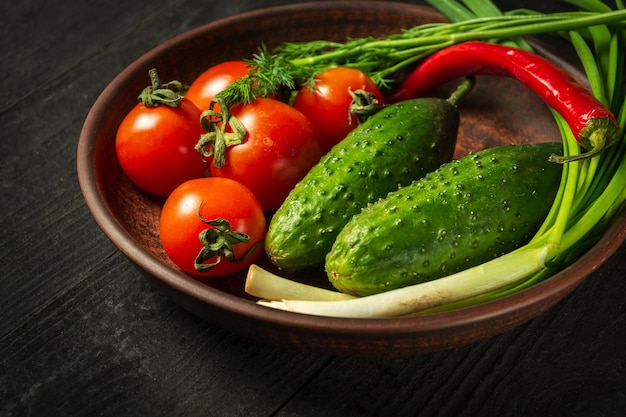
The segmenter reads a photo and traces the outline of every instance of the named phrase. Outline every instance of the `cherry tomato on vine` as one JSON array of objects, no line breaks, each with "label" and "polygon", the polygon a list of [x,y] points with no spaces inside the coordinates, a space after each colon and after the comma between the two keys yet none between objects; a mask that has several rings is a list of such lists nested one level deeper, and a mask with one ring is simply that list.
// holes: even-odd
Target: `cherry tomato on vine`
[{"label": "cherry tomato on vine", "polygon": [[333,67],[320,72],[315,78],[315,85],[312,89],[309,85],[301,86],[294,100],[293,106],[304,114],[315,126],[319,133],[320,139],[326,151],[343,139],[358,123],[357,116],[349,113],[351,103],[353,99],[349,91],[363,90],[374,95],[379,104],[383,104],[383,97],[375,83],[364,73],[356,69],[341,67]]},{"label": "cherry tomato on vine", "polygon": [[[245,128],[242,143],[226,147],[223,167],[216,166],[214,154],[211,158],[210,169],[211,176],[231,178],[247,186],[257,197],[266,211],[271,211],[278,208],[291,190],[319,160],[323,154],[315,129],[311,123],[302,113],[285,103],[269,98],[257,98],[254,103],[235,105],[230,112]],[[232,131],[229,127],[225,131]]]},{"label": "cherry tomato on vine", "polygon": [[[167,199],[162,209],[159,228],[162,245],[170,259],[185,272],[199,276],[218,276],[232,274],[250,265],[256,258],[262,249],[266,231],[266,221],[264,212],[260,204],[251,191],[238,182],[225,178],[214,178],[208,177],[187,181],[175,189]],[[222,243],[215,247],[216,242]]]},{"label": "cherry tomato on vine", "polygon": [[226,61],[211,67],[198,76],[189,87],[186,93],[185,97],[191,101],[202,110],[207,110],[215,96],[234,81],[245,76],[248,71],[248,67],[246,63],[242,61]]},{"label": "cherry tomato on vine", "polygon": [[171,107],[166,105],[148,106],[140,102],[125,116],[118,129],[116,137],[116,154],[123,170],[133,183],[147,192],[165,197],[177,186],[187,180],[203,176],[208,166],[194,148],[200,136],[204,132],[199,123],[201,112],[193,103],[183,98],[179,107]]}]

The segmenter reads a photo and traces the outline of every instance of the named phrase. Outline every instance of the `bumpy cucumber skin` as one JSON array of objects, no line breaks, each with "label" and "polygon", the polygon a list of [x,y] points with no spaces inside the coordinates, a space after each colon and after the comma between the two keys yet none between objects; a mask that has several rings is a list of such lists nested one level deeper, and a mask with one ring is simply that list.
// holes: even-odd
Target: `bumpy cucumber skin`
[{"label": "bumpy cucumber skin", "polygon": [[269,257],[276,266],[291,270],[323,265],[325,257],[337,235],[350,218],[364,207],[403,185],[407,185],[451,159],[455,148],[458,129],[459,117],[457,108],[445,100],[437,98],[420,98],[391,105],[381,110],[356,128],[342,141],[330,150],[295,187],[272,218],[266,238],[265,248]]},{"label": "bumpy cucumber skin", "polygon": [[367,207],[344,227],[326,258],[326,269],[330,281],[339,291],[359,296],[369,295],[440,278],[482,263],[511,251],[529,241],[546,217],[557,193],[563,166],[548,161],[549,154],[563,152],[561,143],[544,143],[533,145],[506,145],[474,153],[446,164],[410,185],[390,194],[385,198]]}]

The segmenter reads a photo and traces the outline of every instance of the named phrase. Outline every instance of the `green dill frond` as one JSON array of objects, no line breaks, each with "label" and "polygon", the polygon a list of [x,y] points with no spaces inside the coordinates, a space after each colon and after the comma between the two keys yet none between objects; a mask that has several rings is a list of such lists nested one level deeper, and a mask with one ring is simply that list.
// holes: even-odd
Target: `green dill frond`
[{"label": "green dill frond", "polygon": [[306,83],[311,78],[315,71],[312,67],[304,67],[294,65],[284,57],[277,54],[272,54],[264,44],[251,59],[245,61],[250,68],[246,76],[237,80],[217,95],[216,99],[221,99],[229,107],[241,103],[251,103],[257,98],[262,97],[279,96],[283,90],[293,90]]},{"label": "green dill frond", "polygon": [[318,41],[304,42],[287,42],[279,46],[274,50],[276,54],[284,58],[288,61],[305,57],[317,55],[331,51],[342,46],[344,44],[323,40],[316,40]]}]

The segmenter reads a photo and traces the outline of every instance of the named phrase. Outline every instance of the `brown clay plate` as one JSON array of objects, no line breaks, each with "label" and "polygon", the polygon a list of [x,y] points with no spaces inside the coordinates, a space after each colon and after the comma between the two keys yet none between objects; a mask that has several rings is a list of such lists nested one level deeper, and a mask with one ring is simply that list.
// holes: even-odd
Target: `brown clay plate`
[{"label": "brown clay plate", "polygon": [[[169,262],[160,244],[158,233],[159,211],[164,200],[147,195],[135,188],[124,175],[116,159],[114,146],[116,130],[122,119],[135,103],[137,95],[146,84],[148,69],[156,67],[162,79],[190,82],[205,69],[224,60],[248,58],[264,43],[270,48],[282,42],[321,39],[344,41],[350,37],[376,36],[395,33],[415,25],[445,20],[431,8],[388,2],[360,2],[341,1],[292,5],[249,12],[213,22],[182,34],[143,55],[118,75],[105,89],[92,108],[85,122],[78,146],[78,176],[86,202],[95,219],[104,232],[123,253],[172,300],[199,317],[252,339],[300,350],[343,355],[390,355],[413,354],[457,347],[499,334],[538,315],[562,299],[609,257],[625,240],[626,216],[621,214],[599,243],[570,268],[527,290],[497,301],[455,311],[413,318],[391,319],[346,319],[312,316],[275,310],[260,306],[242,290],[246,274],[201,280],[186,275]],[[559,134],[550,112],[539,99],[514,80],[492,77],[479,78],[476,88],[461,106],[461,126],[456,157],[469,151],[500,144],[559,140]],[[292,278],[328,288],[324,272],[312,270],[299,273]],[[265,268],[272,269],[267,259],[261,258],[258,263]]]}]

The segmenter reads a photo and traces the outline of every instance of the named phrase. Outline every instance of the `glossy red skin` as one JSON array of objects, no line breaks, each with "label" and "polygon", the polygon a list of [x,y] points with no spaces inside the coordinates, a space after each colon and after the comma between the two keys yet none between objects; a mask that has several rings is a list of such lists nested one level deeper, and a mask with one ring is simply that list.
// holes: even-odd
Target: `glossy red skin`
[{"label": "glossy red skin", "polygon": [[341,67],[334,67],[323,71],[315,77],[315,89],[305,86],[301,87],[293,102],[293,106],[304,114],[315,126],[318,132],[325,151],[327,151],[344,138],[358,123],[356,115],[349,116],[349,111],[352,98],[348,91],[364,90],[374,94],[381,105],[383,104],[383,97],[377,86],[369,77],[359,70]]},{"label": "glossy red skin", "polygon": [[192,102],[183,99],[180,107],[175,108],[162,105],[147,108],[143,103],[138,103],[127,115],[119,126],[116,137],[116,153],[122,168],[131,181],[144,191],[161,196],[166,196],[179,185],[185,181],[203,176],[208,167],[202,157],[194,148],[200,136],[204,132],[199,123],[200,111]]},{"label": "glossy red skin", "polygon": [[219,92],[223,90],[234,81],[245,76],[248,71],[248,66],[242,61],[226,61],[209,68],[194,80],[186,93],[185,97],[191,101],[203,111],[209,109],[211,102]]},{"label": "glossy red skin", "polygon": [[611,112],[586,89],[577,83],[563,70],[539,55],[517,48],[477,41],[469,41],[440,50],[423,61],[407,78],[395,93],[386,98],[388,102],[396,102],[422,96],[438,86],[461,77],[479,74],[509,76],[515,78],[533,91],[549,106],[562,115],[581,144],[587,147],[592,147],[581,134],[593,119],[605,118],[614,123],[615,119]]},{"label": "glossy red skin", "polygon": [[231,178],[247,186],[257,197],[266,211],[276,210],[282,203],[295,184],[303,178],[313,165],[317,163],[323,154],[315,129],[310,121],[296,109],[282,102],[267,98],[259,98],[254,103],[234,106],[231,110],[231,114],[239,119],[248,131],[244,141],[240,144],[227,147],[225,166],[217,169],[212,162],[210,172],[212,176]]},{"label": "glossy red skin", "polygon": [[171,260],[185,272],[198,276],[214,276],[229,275],[245,268],[251,264],[262,250],[262,244],[255,250],[254,254],[242,262],[232,263],[222,259],[219,264],[207,272],[198,272],[194,266],[194,260],[203,247],[197,235],[208,227],[198,216],[198,209],[205,219],[212,220],[221,217],[229,222],[233,231],[244,233],[250,236],[250,242],[237,244],[234,250],[237,258],[241,258],[252,248],[264,240],[266,231],[266,222],[264,213],[256,197],[244,186],[232,180],[224,178],[200,178],[183,183],[173,191],[164,204],[160,220],[160,236],[163,247]]}]

